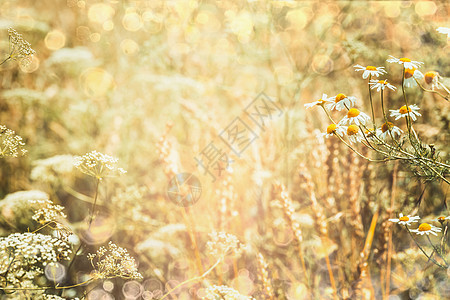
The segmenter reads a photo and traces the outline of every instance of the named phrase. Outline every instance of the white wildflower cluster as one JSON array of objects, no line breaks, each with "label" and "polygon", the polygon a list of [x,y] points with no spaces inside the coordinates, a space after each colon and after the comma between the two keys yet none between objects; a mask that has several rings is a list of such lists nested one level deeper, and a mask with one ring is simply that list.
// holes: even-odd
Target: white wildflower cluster
[{"label": "white wildflower cluster", "polygon": [[74,165],[73,164],[74,157],[71,155],[57,155],[52,157],[45,159],[38,160],[33,163],[34,167],[31,172],[30,176],[32,180],[37,180],[42,182],[55,184],[55,183],[59,182],[61,176],[63,175],[70,174],[73,170]]},{"label": "white wildflower cluster", "polygon": [[93,274],[93,278],[98,279],[104,279],[118,277],[126,279],[143,279],[142,275],[138,272],[136,263],[134,258],[131,257],[126,249],[120,247],[111,242],[110,241],[107,247],[101,247],[98,249],[96,254],[88,254],[88,258],[91,262],[94,269]]},{"label": "white wildflower cluster", "polygon": [[[442,228],[437,227],[433,225],[426,223],[421,223],[417,229],[407,229],[411,232],[413,232],[419,235],[423,235],[425,234],[427,235],[432,234],[436,236],[437,236],[437,233],[441,232]],[[393,219],[389,219],[389,221],[408,227],[413,223],[417,223],[420,218],[419,216],[403,215],[403,213],[400,213],[398,218]],[[441,216],[440,218],[437,218],[437,221],[442,222],[440,221]],[[445,218],[443,219],[442,220],[445,220]]]},{"label": "white wildflower cluster", "polygon": [[[357,143],[366,141],[381,143],[389,138],[399,138],[403,132],[401,129],[386,119],[386,112],[384,112],[385,120],[381,128],[368,128],[370,122],[375,124],[367,114],[354,107],[357,101],[356,97],[346,95],[341,92],[335,96],[329,97],[324,93],[321,99],[310,103],[305,104],[306,109],[318,106],[324,109],[332,122],[327,128],[326,132],[320,135],[328,138],[334,135],[341,137],[347,136],[350,143]],[[430,71],[424,75],[417,69],[424,63],[416,61],[413,61],[408,58],[396,58],[392,56],[386,62],[397,63],[403,65],[403,83],[404,87],[410,87],[417,86],[418,79],[424,79],[427,84],[431,84],[433,88],[438,86],[438,80],[439,76],[437,72]],[[383,67],[367,66],[362,66],[358,64],[354,66],[356,71],[363,71],[362,77],[365,79],[369,78],[369,90],[376,89],[377,92],[381,92],[381,100],[383,103],[383,92],[386,88],[395,91],[396,87],[389,83],[387,79],[379,80],[371,79],[387,73]],[[401,118],[408,118],[415,122],[418,116],[422,116],[419,112],[420,108],[414,104],[405,105],[397,109],[390,110],[389,116],[398,120]],[[339,122],[335,122],[327,111],[340,111],[346,110],[346,115]],[[373,113],[373,104],[371,101],[372,111]]]},{"label": "white wildflower cluster", "polygon": [[12,28],[9,28],[8,30],[10,45],[10,49],[9,58],[25,63],[29,63],[29,59],[33,54],[34,56],[35,52],[31,47],[30,43],[23,39],[22,35]]},{"label": "white wildflower cluster", "polygon": [[208,287],[205,292],[206,293],[205,297],[201,298],[204,300],[214,300],[218,299],[231,300],[253,300],[255,299],[249,296],[245,296],[241,294],[236,290],[230,287],[222,285],[222,286],[213,285],[213,286]]},{"label": "white wildflower cluster", "polygon": [[210,239],[211,240],[207,242],[206,246],[211,256],[216,257],[221,257],[227,255],[240,255],[244,249],[244,245],[239,241],[237,237],[231,234],[223,232],[213,232],[209,234]]},{"label": "white wildflower cluster", "polygon": [[39,207],[35,212],[32,219],[41,224],[45,224],[51,222],[59,222],[67,217],[63,211],[64,207],[59,205],[55,205],[51,200],[45,199],[47,200],[29,200],[29,203],[35,206],[35,205]]},{"label": "white wildflower cluster", "polygon": [[[43,294],[41,299],[38,300],[66,300],[69,298],[64,298],[57,295]],[[78,296],[77,298],[73,298],[72,300],[79,300]]]},{"label": "white wildflower cluster", "polygon": [[13,285],[22,284],[22,279],[31,280],[35,279],[36,275],[43,273],[43,267],[52,262],[56,262],[62,260],[68,260],[71,252],[70,247],[67,243],[59,239],[50,236],[37,233],[17,233],[4,237],[0,238],[0,274],[6,277],[7,282]]},{"label": "white wildflower cluster", "polygon": [[10,129],[3,125],[0,125],[0,158],[8,156],[12,157],[16,157],[19,155],[24,156],[28,151],[22,148],[25,144],[20,136],[16,135],[14,131]]},{"label": "white wildflower cluster", "polygon": [[107,177],[112,177],[127,173],[124,169],[117,167],[118,159],[108,155],[98,152],[94,150],[82,156],[78,156],[74,158],[74,165],[82,172],[90,176],[100,179]]}]

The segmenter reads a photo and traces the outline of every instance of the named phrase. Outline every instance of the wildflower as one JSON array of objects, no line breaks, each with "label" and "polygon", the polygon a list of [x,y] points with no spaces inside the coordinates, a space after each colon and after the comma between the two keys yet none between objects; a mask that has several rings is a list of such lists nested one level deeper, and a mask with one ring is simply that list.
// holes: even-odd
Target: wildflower
[{"label": "wildflower", "polygon": [[450,28],[444,27],[440,27],[436,29],[439,33],[446,34],[447,34],[447,37],[450,38]]},{"label": "wildflower", "polygon": [[359,110],[355,108],[351,108],[347,113],[347,115],[338,123],[341,125],[352,124],[353,122],[357,125],[365,125],[370,119],[370,117],[366,114],[364,112],[360,112]]},{"label": "wildflower", "polygon": [[317,105],[322,106],[326,104],[324,103],[328,103],[332,102],[332,101],[328,99],[326,94],[323,94],[321,98],[313,102],[305,104],[304,105],[305,108],[308,109]]},{"label": "wildflower", "polygon": [[218,286],[214,285],[209,287],[205,290],[206,295],[201,299],[206,300],[214,300],[218,299],[231,300],[253,300],[254,298],[247,296],[242,295],[236,290],[230,287],[226,286]]},{"label": "wildflower", "polygon": [[392,117],[396,117],[395,120],[397,120],[401,118],[401,117],[405,117],[409,114],[413,121],[415,121],[417,120],[416,116],[420,116],[422,115],[418,112],[420,108],[417,105],[413,104],[414,105],[409,105],[407,109],[406,105],[401,107],[399,110],[390,110],[391,114],[389,115]]},{"label": "wildflower", "polygon": [[406,58],[402,58],[398,59],[390,55],[388,55],[392,58],[388,59],[387,58],[387,62],[392,63],[396,63],[403,64],[405,68],[405,69],[409,69],[418,68],[423,64],[423,62],[415,61],[410,60],[412,59]]},{"label": "wildflower", "polygon": [[32,219],[41,224],[45,224],[51,222],[57,222],[67,217],[63,211],[64,207],[57,205],[53,204],[53,202],[47,199],[43,200],[29,200],[28,202],[32,204],[36,204],[41,207],[36,210],[32,218]]},{"label": "wildflower", "polygon": [[347,96],[341,93],[340,93],[334,97],[331,97],[330,100],[334,98],[334,101],[331,101],[327,106],[328,109],[332,110],[336,110],[340,111],[345,108],[349,109],[353,106],[356,100],[356,98],[351,96]]},{"label": "wildflower", "polygon": [[96,254],[88,254],[88,258],[94,268],[93,278],[98,279],[104,279],[118,277],[126,279],[142,279],[142,275],[137,270],[137,266],[135,260],[129,254],[127,250],[118,246],[111,242],[110,241],[107,247],[101,247],[98,249]]},{"label": "wildflower", "polygon": [[21,34],[17,33],[17,31],[12,28],[9,28],[8,30],[10,45],[10,51],[9,58],[15,60],[20,61],[25,63],[29,63],[29,62],[30,57],[36,52],[31,48],[31,46],[28,42],[24,40]]},{"label": "wildflower", "polygon": [[347,127],[347,135],[351,143],[356,143],[361,141],[364,137],[358,126],[352,124]]},{"label": "wildflower", "polygon": [[426,234],[429,235],[430,233],[435,235],[436,237],[438,232],[441,232],[442,229],[430,224],[426,223],[422,223],[418,228],[418,229],[411,230],[409,231],[414,232],[420,235]]},{"label": "wildflower", "polygon": [[375,139],[376,131],[375,132],[374,128],[367,128],[364,133],[366,137],[367,138],[372,141],[373,141],[377,140]]},{"label": "wildflower", "polygon": [[377,88],[377,92],[381,91],[379,90],[383,90],[387,87],[392,90],[395,91],[396,87],[388,83],[387,80],[370,80],[369,85],[371,85],[371,89],[373,89]]},{"label": "wildflower", "polygon": [[108,155],[100,153],[95,150],[89,153],[88,153],[83,156],[79,156],[75,157],[74,162],[75,167],[79,169],[82,172],[90,176],[92,176],[98,179],[101,179],[105,177],[111,177],[123,174],[127,172],[121,168],[118,168],[117,165],[118,159]]},{"label": "wildflower", "polygon": [[404,86],[407,87],[413,87],[417,86],[416,80],[414,79],[420,79],[424,77],[423,73],[422,73],[418,70],[415,68],[411,68],[413,69],[405,69],[404,76]]},{"label": "wildflower", "polygon": [[377,136],[381,139],[386,140],[387,136],[391,135],[388,133],[391,132],[392,137],[395,138],[396,133],[399,137],[403,132],[399,127],[395,126],[394,125],[393,123],[389,122],[386,123],[385,123],[381,126],[382,127],[377,129]]},{"label": "wildflower", "polygon": [[243,245],[240,242],[236,236],[223,232],[213,232],[209,234],[211,240],[207,242],[207,247],[211,255],[215,257],[223,256],[229,254],[236,255],[240,255],[243,249]]},{"label": "wildflower", "polygon": [[439,88],[439,86],[438,84],[441,77],[438,72],[434,71],[429,71],[425,73],[424,78],[425,82],[429,85],[431,85],[431,89],[438,88]]},{"label": "wildflower", "polygon": [[384,67],[378,67],[370,66],[364,67],[358,64],[354,66],[356,72],[357,71],[364,71],[361,78],[366,79],[369,75],[374,76],[378,76],[387,73],[384,69]]},{"label": "wildflower", "polygon": [[398,219],[389,219],[389,221],[397,223],[400,225],[404,225],[408,226],[412,224],[410,223],[419,222],[417,221],[421,218],[417,216],[410,216],[412,215],[404,216],[401,212]]},{"label": "wildflower", "polygon": [[9,129],[5,125],[0,125],[0,159],[7,156],[12,157],[17,157],[19,154],[23,156],[27,153],[27,150],[23,149],[24,144],[21,137],[15,134],[15,132]]},{"label": "wildflower", "polygon": [[447,217],[441,216],[437,218],[437,222],[438,221],[442,224],[443,224],[445,220],[450,220],[450,216]]},{"label": "wildflower", "polygon": [[335,133],[341,136],[343,136],[346,130],[344,126],[342,126],[334,124],[331,124],[327,127],[326,132],[327,133],[321,133],[320,136],[328,138],[329,137],[333,136]]}]

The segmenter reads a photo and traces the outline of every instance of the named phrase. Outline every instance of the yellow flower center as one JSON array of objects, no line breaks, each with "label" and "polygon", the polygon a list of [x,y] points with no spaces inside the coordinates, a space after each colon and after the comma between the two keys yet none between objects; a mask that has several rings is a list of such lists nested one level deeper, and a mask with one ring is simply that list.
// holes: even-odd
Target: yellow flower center
[{"label": "yellow flower center", "polygon": [[374,136],[374,133],[373,128],[370,128],[365,131],[365,135],[368,137],[370,137]]},{"label": "yellow flower center", "polygon": [[409,217],[407,216],[403,216],[399,218],[399,221],[409,221]]},{"label": "yellow flower center", "polygon": [[437,221],[443,222],[445,219],[445,217],[441,216],[437,218],[439,220]]},{"label": "yellow flower center", "polygon": [[355,125],[350,125],[347,129],[347,134],[350,136],[357,134],[359,130],[359,127]]},{"label": "yellow flower center", "polygon": [[388,123],[384,123],[381,127],[381,129],[383,133],[394,127],[394,124],[390,122],[386,122]]},{"label": "yellow flower center", "polygon": [[412,61],[408,58],[400,58],[399,60],[402,62],[410,62]]},{"label": "yellow flower center", "polygon": [[416,69],[417,68],[412,68],[414,69],[405,69],[405,78],[407,79],[412,77]]},{"label": "yellow flower center", "polygon": [[335,132],[337,126],[335,125],[337,124],[332,124],[328,126],[327,129],[327,134],[331,134],[331,133]]},{"label": "yellow flower center", "polygon": [[372,66],[368,66],[367,65],[366,70],[372,71],[376,71],[377,70],[376,67]]},{"label": "yellow flower center", "polygon": [[434,71],[430,71],[426,73],[425,73],[424,77],[425,81],[427,84],[431,84],[433,80],[436,76],[438,73]]},{"label": "yellow flower center", "polygon": [[418,230],[421,231],[430,231],[431,229],[431,225],[430,225],[427,223],[423,223],[419,226]]},{"label": "yellow flower center", "polygon": [[399,110],[400,113],[403,114],[408,114],[406,113],[411,112],[411,108],[409,106],[407,109],[406,105],[404,106],[402,106]]},{"label": "yellow flower center", "polygon": [[379,80],[378,83],[381,84],[387,84],[387,80]]},{"label": "yellow flower center", "polygon": [[348,118],[352,118],[357,117],[360,113],[360,111],[359,110],[355,108],[352,108],[348,111],[347,116]]},{"label": "yellow flower center", "polygon": [[336,96],[335,101],[337,103],[342,100],[346,98],[347,96],[341,93],[340,93]]}]

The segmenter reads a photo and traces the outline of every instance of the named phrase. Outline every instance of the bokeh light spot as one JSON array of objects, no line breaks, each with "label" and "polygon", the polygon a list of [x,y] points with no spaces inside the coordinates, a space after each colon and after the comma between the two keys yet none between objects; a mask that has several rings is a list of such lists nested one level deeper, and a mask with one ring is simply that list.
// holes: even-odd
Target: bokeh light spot
[{"label": "bokeh light spot", "polygon": [[123,295],[128,299],[136,299],[140,297],[143,292],[143,288],[140,283],[139,283],[136,281],[129,281],[124,284],[122,290]]},{"label": "bokeh light spot", "polygon": [[40,60],[34,55],[29,58],[28,58],[21,63],[20,62],[19,66],[21,70],[22,71],[26,73],[31,73],[35,71],[39,68],[40,64]]},{"label": "bokeh light spot", "polygon": [[400,15],[401,11],[400,7],[401,3],[397,1],[388,2],[386,1],[382,1],[384,2],[379,2],[383,5],[384,9],[384,13],[385,13],[387,17],[394,18],[398,17]]},{"label": "bokeh light spot", "polygon": [[97,289],[90,292],[87,297],[87,300],[114,300],[114,297],[109,293],[101,289]]},{"label": "bokeh light spot", "polygon": [[109,20],[114,16],[115,12],[114,8],[106,4],[102,3],[97,3],[92,5],[89,9],[88,13],[88,17],[91,22],[95,22],[101,24]]},{"label": "bokeh light spot", "polygon": [[63,47],[64,47],[66,40],[64,33],[58,30],[53,30],[47,34],[44,40],[46,47],[51,50],[57,50]]},{"label": "bokeh light spot", "polygon": [[102,28],[106,31],[110,31],[114,29],[114,24],[112,20],[108,20],[104,22],[102,26]]},{"label": "bokeh light spot", "polygon": [[331,72],[334,68],[334,64],[330,57],[328,55],[322,54],[318,54],[314,56],[311,66],[314,72],[324,75],[325,75]]},{"label": "bokeh light spot", "polygon": [[[109,240],[112,235],[114,234],[116,225],[114,218],[105,216],[99,215],[93,221],[89,229],[85,231],[81,234],[81,237],[84,242],[88,244],[100,244],[104,243]],[[103,85],[103,81],[92,80],[91,84],[96,85],[95,82],[97,81],[97,85]],[[103,87],[99,89],[103,92]]]},{"label": "bokeh light spot", "polygon": [[89,37],[92,42],[98,42],[100,40],[101,36],[99,33],[91,33]]},{"label": "bokeh light spot", "polygon": [[141,17],[135,12],[129,12],[131,13],[126,13],[122,20],[122,23],[125,29],[132,32],[138,31],[142,26],[143,25]]},{"label": "bokeh light spot", "polygon": [[47,279],[51,281],[56,283],[60,283],[65,279],[66,273],[66,267],[61,264],[57,262],[52,262],[48,264],[45,267],[44,273]]},{"label": "bokeh light spot", "polygon": [[112,292],[114,288],[114,283],[112,281],[108,280],[106,280],[103,284],[103,289],[108,292]]},{"label": "bokeh light spot", "polygon": [[126,39],[122,41],[120,45],[122,52],[127,55],[132,55],[136,54],[139,50],[139,45],[134,41],[130,39]]},{"label": "bokeh light spot", "polygon": [[297,9],[290,11],[286,14],[286,18],[295,30],[299,30],[303,29],[306,25],[308,21],[309,17],[308,12],[303,9]]},{"label": "bokeh light spot", "polygon": [[415,4],[415,10],[418,15],[422,17],[435,14],[437,8],[436,4],[432,1],[420,1]]}]

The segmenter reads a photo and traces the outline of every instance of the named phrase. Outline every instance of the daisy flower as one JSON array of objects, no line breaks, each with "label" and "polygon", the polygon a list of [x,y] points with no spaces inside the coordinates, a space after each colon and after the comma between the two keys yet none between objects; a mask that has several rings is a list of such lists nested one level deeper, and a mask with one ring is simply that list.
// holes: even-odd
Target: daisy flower
[{"label": "daisy flower", "polygon": [[347,113],[347,115],[338,123],[341,125],[351,124],[354,123],[359,126],[360,125],[365,125],[370,119],[370,117],[366,114],[362,112],[355,108],[351,108]]},{"label": "daisy flower", "polygon": [[335,134],[339,134],[342,138],[346,130],[347,129],[343,126],[338,125],[334,124],[331,124],[327,127],[326,132],[327,133],[322,133],[319,135],[327,138],[332,136]]},{"label": "daisy flower", "polygon": [[402,117],[407,117],[405,116],[409,114],[409,115],[413,121],[416,121],[417,120],[416,116],[420,116],[422,115],[418,112],[420,108],[417,105],[413,104],[414,105],[409,105],[407,109],[406,105],[397,110],[390,110],[391,114],[390,115],[391,117],[395,117],[395,120],[397,120],[401,118]]},{"label": "daisy flower", "polygon": [[415,79],[422,79],[424,76],[420,71],[415,68],[411,69],[405,69],[404,80],[404,86],[407,87],[413,87],[417,86],[417,83]]},{"label": "daisy flower", "polygon": [[403,132],[399,127],[395,126],[394,125],[393,123],[389,122],[386,123],[385,123],[381,126],[382,127],[377,129],[377,135],[380,139],[385,140],[386,140],[387,137],[390,136],[389,131],[391,132],[393,138],[395,138],[396,133],[399,137]]},{"label": "daisy flower", "polygon": [[350,142],[353,143],[362,142],[360,141],[364,139],[364,137],[358,126],[352,124],[347,127],[347,135]]},{"label": "daisy flower", "polygon": [[439,80],[441,77],[438,72],[434,71],[429,71],[425,73],[424,78],[425,82],[429,85],[431,85],[431,89],[438,88],[439,88],[438,84]]},{"label": "daisy flower", "polygon": [[437,218],[437,222],[438,220],[441,224],[446,220],[450,220],[450,216],[447,217],[441,216]]},{"label": "daisy flower", "polygon": [[322,106],[326,103],[331,103],[332,101],[328,99],[326,94],[323,94],[321,98],[313,102],[305,104],[304,105],[305,108],[308,109],[317,105]]},{"label": "daisy flower", "polygon": [[340,111],[345,108],[349,108],[353,106],[356,100],[356,98],[351,96],[347,96],[341,93],[340,93],[334,97],[329,98],[331,101],[334,98],[334,101],[327,105],[327,108],[331,110],[336,110]]},{"label": "daisy flower", "polygon": [[384,69],[384,67],[378,67],[370,66],[364,67],[358,64],[354,66],[356,72],[357,71],[364,71],[362,75],[363,80],[364,79],[368,78],[369,75],[378,77],[379,75],[387,73]]},{"label": "daisy flower", "polygon": [[421,218],[417,216],[410,216],[412,215],[404,216],[401,212],[398,219],[389,219],[389,221],[396,223],[397,223],[400,225],[404,225],[408,226],[412,224],[410,223],[419,222],[417,221]]},{"label": "daisy flower", "polygon": [[446,34],[447,34],[447,37],[450,38],[450,28],[444,27],[440,27],[436,29],[439,33]]},{"label": "daisy flower", "polygon": [[396,87],[388,83],[387,80],[370,80],[369,84],[371,85],[371,89],[373,89],[377,88],[377,92],[381,91],[379,90],[383,90],[387,87],[392,90],[395,91]]},{"label": "daisy flower", "polygon": [[367,139],[373,142],[377,140],[375,138],[376,132],[373,128],[367,128],[365,131],[365,135]]},{"label": "daisy flower", "polygon": [[414,61],[410,60],[412,59],[406,58],[401,58],[399,59],[389,55],[391,58],[386,60],[388,61],[386,62],[392,63],[396,63],[403,64],[405,68],[406,69],[419,68],[423,63],[424,62]]},{"label": "daisy flower", "polygon": [[441,232],[442,229],[430,224],[426,223],[421,223],[423,224],[420,224],[419,228],[414,230],[409,230],[412,232],[414,232],[420,235],[426,234],[429,235],[430,233],[435,235],[436,237],[438,232]]}]

